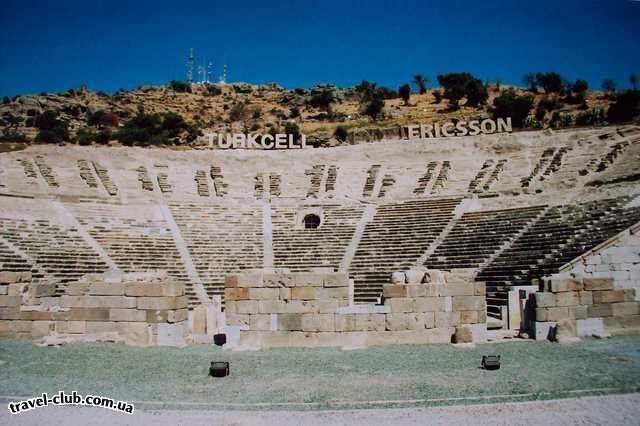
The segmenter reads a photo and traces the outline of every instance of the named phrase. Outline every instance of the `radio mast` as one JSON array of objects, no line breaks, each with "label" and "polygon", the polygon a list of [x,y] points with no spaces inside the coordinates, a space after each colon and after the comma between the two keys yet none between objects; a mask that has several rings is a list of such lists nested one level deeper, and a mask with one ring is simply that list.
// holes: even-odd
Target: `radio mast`
[{"label": "radio mast", "polygon": [[187,67],[187,72],[186,76],[188,85],[189,84],[191,84],[193,80],[193,76],[194,58],[193,48],[191,48],[186,67]]},{"label": "radio mast", "polygon": [[223,71],[220,77],[220,83],[224,84],[226,82],[227,76],[227,66],[228,65],[224,64],[223,69]]}]

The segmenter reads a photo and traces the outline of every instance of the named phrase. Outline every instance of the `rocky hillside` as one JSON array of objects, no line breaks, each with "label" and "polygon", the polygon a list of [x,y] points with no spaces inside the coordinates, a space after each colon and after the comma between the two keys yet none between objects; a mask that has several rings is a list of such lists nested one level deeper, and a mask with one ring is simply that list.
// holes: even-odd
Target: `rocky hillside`
[{"label": "rocky hillside", "polygon": [[338,88],[328,85],[305,89],[286,90],[276,84],[252,85],[244,83],[220,84],[185,84],[174,82],[164,86],[144,86],[132,91],[119,91],[112,95],[82,88],[56,94],[46,93],[5,98],[0,106],[0,135],[3,142],[18,142],[29,143],[35,140],[42,127],[37,119],[48,110],[59,123],[64,123],[69,132],[55,141],[86,144],[96,142],[118,144],[118,130],[142,111],[146,114],[176,113],[185,122],[176,124],[170,133],[172,145],[199,146],[198,136],[208,132],[280,132],[298,129],[320,145],[327,146],[376,140],[395,133],[399,125],[411,123],[424,123],[454,119],[486,118],[492,115],[495,98],[512,89],[516,96],[531,96],[532,105],[527,122],[522,126],[533,127],[565,127],[580,125],[602,124],[614,97],[600,92],[587,92],[582,102],[572,102],[570,97],[557,94],[534,93],[518,88],[487,86],[488,97],[485,103],[477,107],[467,107],[463,98],[458,108],[453,108],[448,100],[443,98],[443,89],[429,89],[423,94],[413,92],[407,102],[391,90],[385,88],[380,113],[374,116],[368,110],[368,102],[363,97],[361,88]]}]

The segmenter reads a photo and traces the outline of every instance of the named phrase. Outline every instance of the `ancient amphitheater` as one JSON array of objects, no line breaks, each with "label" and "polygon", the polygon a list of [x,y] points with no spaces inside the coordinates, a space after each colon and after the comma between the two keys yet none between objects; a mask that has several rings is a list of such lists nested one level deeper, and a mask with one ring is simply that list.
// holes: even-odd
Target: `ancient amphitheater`
[{"label": "ancient amphitheater", "polygon": [[[87,274],[165,271],[185,288],[191,318],[200,305],[232,306],[244,297],[226,289],[231,298],[225,302],[225,277],[258,270],[330,274],[352,280],[352,295],[343,295],[353,314],[370,306],[370,314],[385,304],[383,293],[392,298],[392,273],[410,270],[441,270],[466,274],[478,283],[486,283],[486,305],[476,305],[471,323],[491,323],[494,327],[510,328],[510,292],[519,286],[538,286],[544,277],[578,269],[585,277],[610,279],[616,287],[588,288],[608,291],[601,303],[627,303],[627,321],[617,323],[617,328],[639,327],[635,291],[640,285],[631,260],[622,263],[623,268],[584,260],[625,233],[635,235],[640,217],[640,126],[624,126],[560,131],[541,131],[473,137],[384,142],[339,147],[283,151],[187,150],[30,145],[26,150],[0,154],[0,271],[31,273],[31,283],[55,284],[54,297],[69,294],[67,287]],[[3,308],[3,330],[29,334],[23,329],[12,329],[10,310],[20,303]],[[56,328],[54,317],[42,318],[50,332]],[[471,295],[485,294],[484,287]]]}]

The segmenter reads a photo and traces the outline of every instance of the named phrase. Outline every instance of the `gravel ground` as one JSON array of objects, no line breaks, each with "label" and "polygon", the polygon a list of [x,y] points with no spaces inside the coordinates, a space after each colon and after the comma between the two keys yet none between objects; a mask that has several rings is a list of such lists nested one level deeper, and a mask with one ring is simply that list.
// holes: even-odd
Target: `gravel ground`
[{"label": "gravel ground", "polygon": [[[587,340],[571,345],[524,341],[479,345],[473,348],[448,345],[410,345],[369,348],[365,350],[347,351],[331,348],[286,348],[253,352],[231,352],[204,345],[185,348],[135,348],[113,344],[79,344],[60,347],[37,347],[26,341],[0,341],[0,396],[31,396],[61,391],[106,396],[117,400],[155,402],[145,408],[172,408],[195,403],[194,408],[215,409],[332,409],[385,408],[502,402],[584,396],[605,393],[628,393],[640,391],[640,336],[599,340]],[[231,376],[215,380],[207,375],[211,360],[227,360],[231,362]],[[503,367],[497,371],[484,371],[479,366],[482,354],[501,354]]]},{"label": "gravel ground", "polygon": [[640,412],[640,394],[631,394],[531,402],[423,408],[325,411],[204,411],[188,410],[137,411],[130,415],[119,414],[97,408],[48,407],[14,416],[3,410],[0,415],[0,424],[23,425],[44,425],[49,424],[110,426],[131,424],[156,426],[184,424],[193,425],[301,425],[309,426],[346,425],[484,425],[544,424],[565,425],[603,424],[612,425],[637,425]]}]

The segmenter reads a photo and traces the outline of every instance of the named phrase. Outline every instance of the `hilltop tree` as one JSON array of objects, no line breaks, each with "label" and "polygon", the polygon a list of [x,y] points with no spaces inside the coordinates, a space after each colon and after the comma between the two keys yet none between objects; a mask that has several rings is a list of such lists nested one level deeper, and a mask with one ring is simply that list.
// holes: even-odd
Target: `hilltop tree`
[{"label": "hilltop tree", "polygon": [[636,90],[629,90],[619,93],[615,96],[615,102],[610,107],[608,111],[608,120],[611,122],[628,122],[640,117],[640,92]]},{"label": "hilltop tree", "polygon": [[536,84],[541,87],[547,93],[561,93],[565,85],[562,77],[559,73],[555,72],[549,72],[547,73],[540,73],[536,74]]},{"label": "hilltop tree", "polygon": [[524,122],[533,106],[533,96],[530,95],[518,96],[513,89],[508,89],[499,96],[494,99],[493,115],[494,119],[501,118],[511,117],[514,127],[523,127]]},{"label": "hilltop tree", "polygon": [[180,93],[192,93],[191,86],[188,84],[180,81],[174,80],[172,80],[169,84],[170,88],[174,91]]},{"label": "hilltop tree", "polygon": [[362,80],[362,82],[354,87],[355,91],[360,99],[361,102],[369,101],[374,98],[378,90],[376,83],[370,82],[366,80]]},{"label": "hilltop tree", "polygon": [[607,93],[615,93],[616,89],[616,84],[614,80],[610,79],[604,79],[601,86],[603,90]]},{"label": "hilltop tree", "polygon": [[459,101],[466,96],[467,100],[467,105],[475,107],[485,103],[488,96],[486,88],[482,81],[468,73],[448,73],[437,77],[439,83],[444,89],[444,93],[443,97],[449,100],[453,109],[459,108]]},{"label": "hilltop tree", "polygon": [[405,104],[405,105],[409,105],[410,98],[411,94],[411,88],[409,84],[405,84],[399,87],[398,93],[403,100]]},{"label": "hilltop tree", "polygon": [[364,108],[364,113],[373,119],[374,121],[378,119],[382,112],[384,107],[384,100],[380,97],[375,97],[368,102],[367,102]]},{"label": "hilltop tree", "polygon": [[527,73],[523,76],[522,81],[528,89],[529,91],[534,92],[534,93],[538,91],[538,88],[536,74],[532,73]]},{"label": "hilltop tree", "polygon": [[317,94],[313,95],[309,101],[309,104],[314,107],[322,110],[328,113],[331,111],[331,104],[337,100],[335,92],[329,88],[322,88]]},{"label": "hilltop tree", "polygon": [[427,90],[428,78],[421,74],[416,74],[414,77],[414,84],[418,87],[419,91],[420,94],[424,94]]},{"label": "hilltop tree", "polygon": [[582,80],[578,79],[571,87],[572,90],[575,94],[578,102],[584,102],[585,100],[588,89],[588,84],[586,80]]},{"label": "hilltop tree", "polygon": [[629,80],[633,90],[637,90],[638,78],[638,77],[635,73],[631,73]]}]

